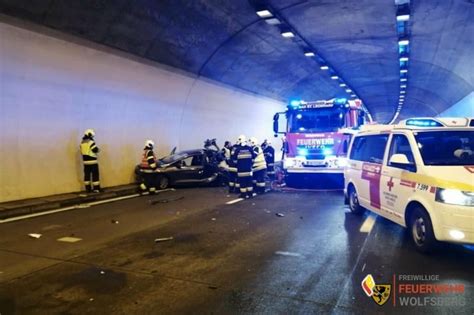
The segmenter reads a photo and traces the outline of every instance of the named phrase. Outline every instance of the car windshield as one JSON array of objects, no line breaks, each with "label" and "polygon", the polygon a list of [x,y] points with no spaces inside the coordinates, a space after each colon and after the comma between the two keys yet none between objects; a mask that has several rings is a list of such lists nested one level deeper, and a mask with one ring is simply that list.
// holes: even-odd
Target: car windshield
[{"label": "car windshield", "polygon": [[474,165],[474,131],[430,131],[428,132],[419,132],[415,133],[416,141],[425,165]]},{"label": "car windshield", "polygon": [[168,156],[165,157],[159,160],[163,164],[171,164],[183,159],[190,155],[186,154],[188,153],[179,153]]},{"label": "car windshield", "polygon": [[314,110],[296,111],[292,113],[289,121],[290,125],[290,132],[329,132],[336,131],[343,126],[344,122],[344,114],[342,110],[326,109],[318,109]]}]

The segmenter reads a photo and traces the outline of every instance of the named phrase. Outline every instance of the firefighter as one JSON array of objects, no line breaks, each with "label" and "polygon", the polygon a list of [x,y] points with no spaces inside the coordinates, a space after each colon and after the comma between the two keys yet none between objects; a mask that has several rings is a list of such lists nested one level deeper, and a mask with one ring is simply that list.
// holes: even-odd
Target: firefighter
[{"label": "firefighter", "polygon": [[239,141],[237,140],[235,144],[230,147],[230,156],[228,160],[227,161],[228,167],[229,189],[229,193],[238,193],[239,191],[240,184],[237,179],[237,160],[236,151],[239,146]]},{"label": "firefighter", "polygon": [[142,160],[140,164],[140,172],[142,173],[142,177],[143,181],[140,185],[141,192],[144,192],[148,190],[151,194],[155,193],[158,185],[158,175],[156,171],[157,166],[156,157],[153,151],[155,143],[151,140],[145,140],[145,146],[143,152]]},{"label": "firefighter", "polygon": [[234,155],[237,160],[237,176],[239,185],[240,195],[241,198],[250,198],[253,196],[252,173],[252,168],[255,154],[251,147],[246,143],[246,137],[243,135],[241,135],[238,140],[239,144],[234,153]]},{"label": "firefighter", "polygon": [[270,180],[274,180],[275,176],[275,171],[274,167],[275,159],[275,151],[273,147],[271,146],[271,142],[267,141],[267,139],[265,139],[261,146],[263,150],[264,155],[267,166],[267,176],[268,176]]},{"label": "firefighter", "polygon": [[265,191],[265,175],[267,167],[264,154],[262,149],[258,142],[257,138],[253,137],[250,140],[250,144],[255,155],[255,157],[252,168],[253,176],[253,182],[256,189],[256,194],[263,194]]},{"label": "firefighter", "polygon": [[94,140],[95,133],[93,129],[87,129],[84,133],[80,147],[81,152],[83,161],[84,169],[84,183],[86,190],[88,193],[92,192],[96,193],[100,192],[99,170],[98,163],[98,157],[99,149],[96,144]]}]

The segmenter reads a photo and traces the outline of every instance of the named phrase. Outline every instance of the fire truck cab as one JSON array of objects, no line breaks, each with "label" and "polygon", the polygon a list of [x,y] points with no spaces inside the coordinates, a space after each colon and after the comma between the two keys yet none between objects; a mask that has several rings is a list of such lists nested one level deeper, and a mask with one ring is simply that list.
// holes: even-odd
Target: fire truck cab
[{"label": "fire truck cab", "polygon": [[[330,173],[342,175],[346,160],[348,148],[352,135],[357,133],[359,127],[365,123],[366,117],[361,100],[333,99],[310,102],[298,101],[291,101],[285,112],[275,113],[274,118],[274,134],[284,134],[283,143],[283,168],[287,176],[291,174]],[[284,115],[286,119],[286,127],[284,131],[279,131],[279,118]]]}]

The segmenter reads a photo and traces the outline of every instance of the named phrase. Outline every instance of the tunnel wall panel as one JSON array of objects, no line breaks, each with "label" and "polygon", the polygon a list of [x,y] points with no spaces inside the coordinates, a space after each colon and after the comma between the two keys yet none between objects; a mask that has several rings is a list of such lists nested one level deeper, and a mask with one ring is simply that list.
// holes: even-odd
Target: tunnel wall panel
[{"label": "tunnel wall panel", "polygon": [[133,168],[139,161],[145,139],[154,139],[158,147],[157,152],[159,156],[166,155],[175,145],[180,150],[201,147],[205,138],[216,137],[221,145],[224,140],[234,141],[240,133],[257,136],[260,140],[272,136],[272,117],[275,112],[283,109],[283,103],[234,89],[212,81],[196,78],[156,64],[152,65],[123,55],[108,52],[90,45],[83,45],[0,22],[0,152],[1,158],[0,181],[1,185],[0,202],[82,190],[82,166],[79,151],[79,143],[84,129],[93,127],[96,131],[96,142],[101,149],[100,158],[101,184],[106,187],[133,182]]}]

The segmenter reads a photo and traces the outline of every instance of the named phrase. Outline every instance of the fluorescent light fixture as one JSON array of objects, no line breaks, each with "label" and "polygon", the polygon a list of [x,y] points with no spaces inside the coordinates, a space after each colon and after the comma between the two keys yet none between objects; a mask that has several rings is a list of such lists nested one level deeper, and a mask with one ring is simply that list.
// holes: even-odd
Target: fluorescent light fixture
[{"label": "fluorescent light fixture", "polygon": [[410,59],[408,58],[410,57],[404,56],[399,58],[400,62],[406,62]]},{"label": "fluorescent light fixture", "polygon": [[408,71],[408,69],[400,69],[400,73],[407,73]]},{"label": "fluorescent light fixture", "polygon": [[399,98],[401,100],[402,100],[406,97],[404,95],[400,95]]},{"label": "fluorescent light fixture", "polygon": [[402,82],[406,82],[407,80],[407,78],[401,78],[400,81]]},{"label": "fluorescent light fixture", "polygon": [[405,46],[409,45],[409,40],[407,39],[399,39],[398,43],[400,47],[401,46]]},{"label": "fluorescent light fixture", "polygon": [[350,94],[352,95],[350,96],[355,98],[356,96],[356,94]]},{"label": "fluorescent light fixture", "polygon": [[346,87],[346,84],[344,83],[340,83],[339,86],[342,87]]},{"label": "fluorescent light fixture", "polygon": [[340,78],[336,75],[332,75],[331,78],[331,79],[336,80]]},{"label": "fluorescent light fixture", "polygon": [[281,32],[281,36],[285,37],[286,38],[291,38],[295,36],[294,33],[293,33],[290,31],[283,31],[285,32]]},{"label": "fluorescent light fixture", "polygon": [[255,13],[259,16],[259,17],[264,18],[272,17],[274,15],[268,10],[260,10]]},{"label": "fluorescent light fixture", "polygon": [[272,17],[274,18],[269,18],[265,19],[265,22],[270,25],[277,25],[281,24],[281,21],[279,19]]},{"label": "fluorescent light fixture", "polygon": [[401,15],[397,15],[396,20],[400,22],[404,22],[409,20],[410,19],[410,15],[408,14],[403,14]]},{"label": "fluorescent light fixture", "polygon": [[405,88],[408,86],[406,84],[402,84],[401,86],[400,84],[400,88],[404,89]]},{"label": "fluorescent light fixture", "polygon": [[350,89],[346,89],[344,90],[348,93],[351,93],[353,91]]},{"label": "fluorescent light fixture", "polygon": [[403,90],[399,92],[402,94],[405,94],[407,92]]},{"label": "fluorescent light fixture", "polygon": [[307,57],[314,57],[315,55],[315,53],[310,51],[308,51],[303,54]]},{"label": "fluorescent light fixture", "polygon": [[329,68],[329,66],[325,65],[323,65],[319,68],[322,70],[328,70]]}]

